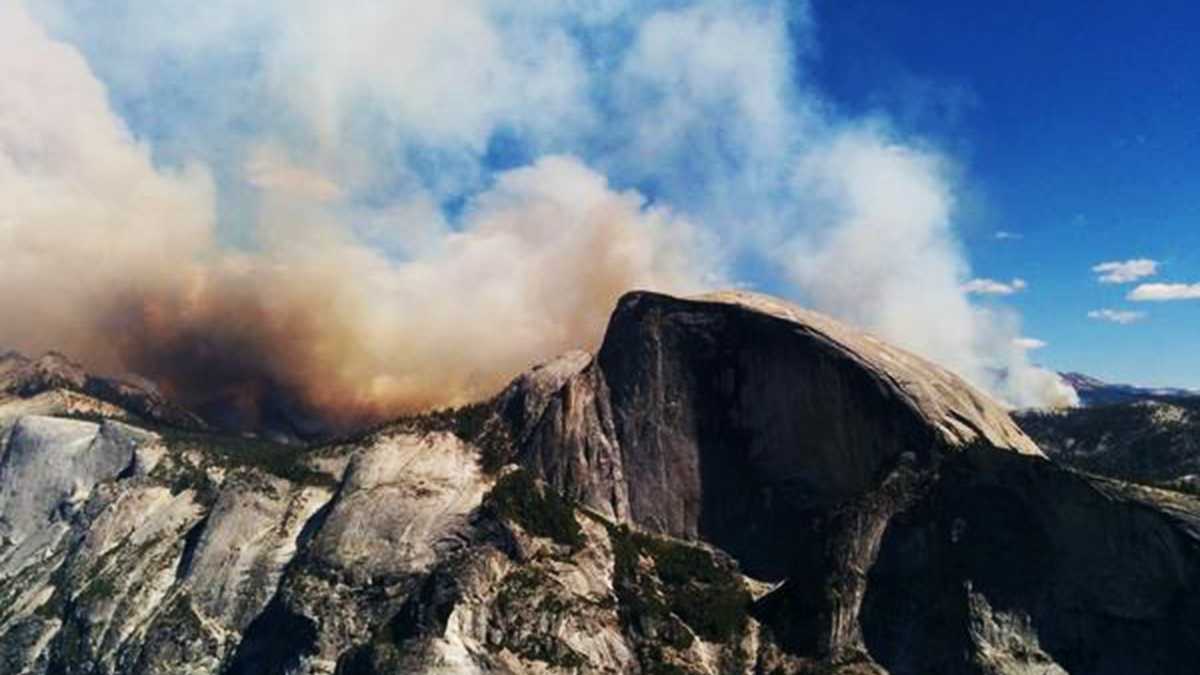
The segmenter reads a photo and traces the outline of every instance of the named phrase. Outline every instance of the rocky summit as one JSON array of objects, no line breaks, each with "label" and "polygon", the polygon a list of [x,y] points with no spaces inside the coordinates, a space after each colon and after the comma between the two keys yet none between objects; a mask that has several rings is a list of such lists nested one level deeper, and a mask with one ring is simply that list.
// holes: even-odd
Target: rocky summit
[{"label": "rocky summit", "polygon": [[93,378],[63,357],[0,356],[0,672],[18,674],[248,674],[521,673],[762,674],[1191,673],[1200,631],[1200,500],[1182,493],[1081,473],[1049,460],[998,405],[945,369],[822,316],[761,295],[726,293],[688,299],[636,291],[620,300],[598,353],[572,353],[524,373],[490,402],[410,417],[346,440],[304,447],[218,433],[142,384]]}]

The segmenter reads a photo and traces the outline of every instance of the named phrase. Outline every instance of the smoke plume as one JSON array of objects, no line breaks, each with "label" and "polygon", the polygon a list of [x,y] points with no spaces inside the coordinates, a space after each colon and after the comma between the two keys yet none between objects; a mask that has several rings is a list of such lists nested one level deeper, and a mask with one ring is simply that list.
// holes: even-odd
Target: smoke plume
[{"label": "smoke plume", "polygon": [[1013,339],[1020,334],[1017,319],[973,306],[961,289],[970,272],[953,230],[953,189],[937,153],[906,145],[883,127],[840,118],[806,82],[794,56],[813,50],[807,9],[800,3],[556,3],[471,0],[439,3],[215,0],[202,5],[117,0],[101,8],[82,0],[18,2],[0,6],[0,342],[30,352],[61,348],[99,371],[138,373],[190,406],[232,405],[245,426],[254,426],[266,401],[316,412],[329,424],[349,426],[407,411],[460,403],[492,393],[516,372],[566,349],[594,347],[618,295],[637,286],[684,293],[739,282],[747,269],[769,269],[790,284],[766,289],[838,314],[948,364],[1015,404],[1049,404],[1070,396],[1052,376],[1029,366]]}]

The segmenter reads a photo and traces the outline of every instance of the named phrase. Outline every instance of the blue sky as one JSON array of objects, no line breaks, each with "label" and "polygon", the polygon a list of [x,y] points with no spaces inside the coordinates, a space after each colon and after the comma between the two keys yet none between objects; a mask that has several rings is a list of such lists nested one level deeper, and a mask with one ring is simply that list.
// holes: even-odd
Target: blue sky
[{"label": "blue sky", "polygon": [[[767,291],[839,317],[945,365],[1013,406],[1068,404],[1072,393],[1040,365],[1124,381],[1200,387],[1200,364],[1186,356],[1200,300],[1133,302],[1126,295],[1200,294],[1196,207],[1187,183],[1200,164],[1193,112],[1200,104],[1184,9],[1145,13],[1117,3],[1031,4],[1021,9],[951,2],[729,0],[463,0],[435,4],[416,0],[212,0],[201,4],[150,0],[21,0],[0,5],[0,233],[16,264],[0,269],[3,311],[36,319],[0,326],[0,342],[32,351],[56,347],[113,370],[137,369],[139,355],[88,338],[111,330],[110,317],[136,296],[152,306],[154,321],[202,333],[229,310],[268,317],[246,328],[270,348],[273,328],[308,324],[312,332],[273,367],[275,378],[310,377],[341,383],[341,396],[408,407],[457,403],[489,393],[528,366],[569,349],[594,347],[619,293],[638,286],[686,294],[731,285]],[[1116,262],[1122,283],[1099,283],[1095,265]]]},{"label": "blue sky", "polygon": [[[975,275],[1002,280],[1023,278],[1029,289],[1003,298],[1024,316],[1025,332],[1049,343],[1033,357],[1054,368],[1076,370],[1119,381],[1200,387],[1200,358],[1195,357],[1195,342],[1200,333],[1200,300],[1137,304],[1124,299],[1131,286],[1098,284],[1091,268],[1098,263],[1148,257],[1161,262],[1159,280],[1184,283],[1200,282],[1200,47],[1195,42],[1200,6],[1185,2],[1155,3],[1153,7],[1125,2],[969,3],[922,0],[837,0],[814,5],[821,50],[813,70],[824,91],[842,107],[861,113],[883,111],[908,130],[926,137],[961,164],[965,187],[957,217]],[[1087,319],[1088,311],[1104,308],[1147,313],[1144,320],[1125,325]],[[1017,233],[1019,238],[996,240],[997,231]]]}]

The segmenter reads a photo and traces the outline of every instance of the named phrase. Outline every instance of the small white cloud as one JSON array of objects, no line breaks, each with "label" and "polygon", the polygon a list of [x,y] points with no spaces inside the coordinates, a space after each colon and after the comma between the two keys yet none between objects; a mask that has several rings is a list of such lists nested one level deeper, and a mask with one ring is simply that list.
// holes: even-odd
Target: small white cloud
[{"label": "small white cloud", "polygon": [[1003,230],[999,230],[994,233],[994,238],[998,240],[1018,240],[1024,238],[1021,233]]},{"label": "small white cloud", "polygon": [[1156,301],[1195,300],[1200,299],[1200,283],[1192,284],[1170,283],[1153,283],[1149,284],[1142,284],[1138,286],[1128,294],[1127,299],[1135,301]]},{"label": "small white cloud", "polygon": [[1019,348],[1027,351],[1040,349],[1046,347],[1048,343],[1040,339],[1029,337],[1018,337],[1013,340],[1013,344]]},{"label": "small white cloud", "polygon": [[963,285],[963,291],[970,294],[985,295],[1010,295],[1026,289],[1028,286],[1025,280],[1016,277],[1008,283],[985,278],[976,278]]},{"label": "small white cloud", "polygon": [[287,159],[279,148],[267,145],[260,145],[254,152],[243,168],[246,179],[249,183],[262,190],[284,193],[293,197],[310,199],[320,202],[331,201],[342,197],[342,190],[339,185],[318,172],[298,165]]},{"label": "small white cloud", "polygon": [[1088,312],[1088,317],[1095,320],[1105,321],[1123,325],[1131,324],[1146,318],[1147,314],[1145,312],[1124,310],[1104,309],[1094,310]]},{"label": "small white cloud", "polygon": [[1119,284],[1132,282],[1145,277],[1153,276],[1158,273],[1159,262],[1151,259],[1142,258],[1123,261],[1110,261],[1097,264],[1091,270],[1099,275],[1098,280],[1102,283]]}]

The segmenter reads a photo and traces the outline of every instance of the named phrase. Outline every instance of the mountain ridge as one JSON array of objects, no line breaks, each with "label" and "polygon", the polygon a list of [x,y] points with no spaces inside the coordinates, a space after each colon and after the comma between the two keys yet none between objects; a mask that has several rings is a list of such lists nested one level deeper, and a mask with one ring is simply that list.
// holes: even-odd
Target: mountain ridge
[{"label": "mountain ridge", "polygon": [[[0,665],[12,673],[250,673],[372,675],[387,673],[638,673],[775,675],[785,673],[1184,673],[1200,633],[1200,502],[1186,495],[1091,477],[1051,463],[998,405],[946,370],[823,317],[762,296],[727,294],[689,299],[636,291],[621,298],[597,353],[571,353],[522,374],[492,400],[453,411],[412,416],[330,445],[293,446],[106,418],[116,407],[67,387],[0,399]],[[64,403],[66,392],[91,402],[88,420]]]},{"label": "mountain ridge", "polygon": [[1200,391],[1177,387],[1147,387],[1125,384],[1114,384],[1077,372],[1059,372],[1060,377],[1075,389],[1079,396],[1083,405],[1088,406],[1133,402],[1140,400],[1164,400],[1200,397]]}]

